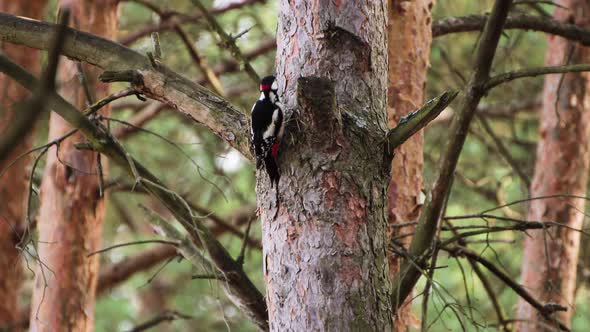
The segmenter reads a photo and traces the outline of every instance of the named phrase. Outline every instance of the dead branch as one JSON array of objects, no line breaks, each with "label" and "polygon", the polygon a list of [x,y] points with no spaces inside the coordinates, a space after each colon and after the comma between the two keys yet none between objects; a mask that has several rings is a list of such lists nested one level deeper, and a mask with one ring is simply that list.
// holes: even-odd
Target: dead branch
[{"label": "dead branch", "polygon": [[129,332],[135,332],[144,331],[152,328],[164,322],[169,322],[180,319],[184,320],[188,320],[193,319],[193,317],[176,311],[167,311],[151,319],[146,322],[139,325],[128,331]]},{"label": "dead branch", "polygon": [[453,247],[442,247],[441,249],[448,252],[451,256],[458,257],[466,257],[475,261],[486,267],[489,271],[502,281],[532,306],[541,313],[541,315],[549,321],[556,322],[559,328],[564,331],[571,331],[563,322],[560,322],[557,318],[550,316],[556,311],[563,310],[564,308],[560,306],[556,306],[550,303],[546,304],[542,304],[521,286],[517,283],[508,275],[495,266],[493,263],[467,248],[459,246],[455,246]]},{"label": "dead branch", "polygon": [[227,34],[215,18],[202,3],[200,0],[191,0],[192,3],[201,11],[212,30],[216,32],[221,39],[221,46],[229,50],[233,57],[240,62],[250,79],[254,81],[257,85],[260,81],[260,77],[256,72],[237,45],[236,41],[239,36],[235,37]]},{"label": "dead branch", "polygon": [[447,91],[426,103],[423,107],[409,114],[401,119],[397,125],[397,126],[389,130],[387,134],[387,153],[391,156],[393,156],[394,150],[409,138],[433,120],[454,100],[458,93],[455,91],[451,92]]},{"label": "dead branch", "polygon": [[[582,28],[574,24],[561,22],[551,18],[528,15],[517,15],[515,16],[509,16],[506,20],[505,29],[520,29],[538,31],[560,36],[567,39],[578,42],[586,46],[590,45],[590,30]],[[483,15],[472,15],[460,17],[452,17],[439,20],[433,23],[432,28],[433,37],[438,37],[452,33],[476,31],[481,31],[488,17]]]},{"label": "dead branch", "polygon": [[60,22],[55,28],[55,32],[51,39],[49,51],[48,63],[42,77],[41,82],[31,102],[26,106],[27,110],[21,110],[20,116],[16,116],[14,121],[7,129],[0,141],[0,160],[10,153],[17,144],[33,127],[37,118],[46,108],[46,99],[55,88],[55,81],[57,70],[59,63],[59,56],[65,40],[65,34],[70,14],[69,10],[65,9],[60,17]]},{"label": "dead branch", "polygon": [[[213,133],[227,142],[247,157],[251,157],[248,141],[247,119],[245,115],[226,100],[213,94],[207,89],[189,80],[169,69],[163,65],[153,68],[148,58],[124,46],[97,36],[68,28],[65,34],[65,41],[62,53],[69,57],[95,65],[103,69],[114,71],[136,70],[142,79],[142,84],[136,87],[142,93],[151,98],[165,103],[176,109],[209,128]],[[51,35],[54,28],[53,24],[26,19],[0,12],[0,40],[40,49],[49,49],[48,39]]]},{"label": "dead branch", "polygon": [[[73,126],[77,128],[88,140],[87,148],[100,152],[109,157],[112,162],[120,167],[135,180],[137,186],[144,189],[160,201],[174,216],[185,229],[193,242],[200,241],[215,267],[227,277],[226,288],[230,294],[230,299],[248,315],[261,330],[268,330],[268,321],[265,301],[261,293],[246,275],[239,264],[233,259],[222,245],[217,241],[208,228],[204,226],[183,199],[176,193],[165,186],[161,181],[139,162],[130,156],[128,152],[109,133],[106,128],[100,127],[88,119],[73,106],[55,93],[50,99],[50,107]],[[35,78],[21,67],[13,63],[4,56],[0,56],[0,69],[30,90],[37,85]]]},{"label": "dead branch", "polygon": [[[185,15],[175,12],[166,12],[158,24],[150,24],[133,32],[128,34],[119,40],[120,43],[124,45],[129,45],[141,38],[148,36],[152,33],[173,29],[174,25],[188,23],[199,22],[204,17],[201,13],[194,15]],[[259,3],[265,3],[267,0],[244,0],[240,1],[235,1],[223,7],[215,8],[210,10],[210,13],[214,15],[221,14],[232,10]]]},{"label": "dead branch", "polygon": [[[488,80],[492,62],[512,0],[497,0],[487,21],[478,46],[474,68],[474,74],[467,87],[462,107],[456,114],[451,124],[449,131],[448,143],[442,153],[439,165],[439,172],[433,188],[428,194],[418,224],[415,235],[410,245],[409,254],[421,264],[426,263],[423,259],[424,255],[430,248],[438,225],[438,221],[442,211],[444,202],[450,190],[453,176],[467,133],[469,126],[480,100],[483,96],[485,91],[480,88]],[[410,293],[421,275],[420,270],[413,264],[406,259],[403,263],[397,276],[393,283],[392,302],[395,308],[399,307]]]},{"label": "dead branch", "polygon": [[137,273],[147,270],[168,259],[177,255],[177,251],[176,247],[168,245],[160,245],[144,251],[136,255],[130,256],[125,258],[119,262],[102,269],[99,276],[97,288],[97,293],[101,294],[117,286]]}]

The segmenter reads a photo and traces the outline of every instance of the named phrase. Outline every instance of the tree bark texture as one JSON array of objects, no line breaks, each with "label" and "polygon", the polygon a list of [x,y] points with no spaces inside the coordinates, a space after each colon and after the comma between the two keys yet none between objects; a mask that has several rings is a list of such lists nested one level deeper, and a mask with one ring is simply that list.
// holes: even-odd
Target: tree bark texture
[{"label": "tree bark texture", "polygon": [[[588,83],[589,73],[572,73],[564,75],[550,75],[546,77],[543,95],[543,107],[540,120],[540,139],[537,150],[537,157],[533,182],[531,188],[531,197],[560,194],[586,196],[590,157],[589,145],[590,137],[590,87]],[[525,237],[525,248],[521,276],[523,285],[543,303],[557,303],[568,308],[567,312],[557,312],[556,317],[569,324],[574,313],[576,274],[580,241],[580,233],[563,227],[553,227],[549,230],[529,231],[530,237]],[[558,222],[575,229],[581,229],[584,215],[585,200],[570,198],[557,198],[530,201],[527,220]],[[586,63],[590,61],[590,50],[555,36],[549,36],[546,60],[547,65],[561,65],[570,59],[570,63]],[[575,8],[575,10],[557,8],[555,14],[556,19],[577,24],[586,28],[590,27],[590,0],[565,0],[560,2],[565,8]],[[537,323],[551,324],[543,319],[527,302],[520,300],[518,308],[518,319],[531,320],[531,323],[520,323],[519,331],[538,331],[542,328]]]},{"label": "tree bark texture", "polygon": [[[38,251],[42,264],[37,267],[31,310],[30,331],[93,331],[95,297],[99,263],[97,254],[88,259],[87,254],[100,248],[103,221],[105,209],[105,199],[99,195],[99,184],[97,170],[97,154],[93,152],[75,150],[73,143],[84,141],[83,135],[77,134],[48,151],[47,163],[41,187],[41,202],[38,225],[39,231]],[[71,7],[72,13],[71,26],[111,39],[116,38],[117,20],[117,0],[88,0],[78,1],[62,0],[59,5]],[[88,104],[88,99],[79,78],[77,64],[64,58],[59,69],[59,81],[62,95],[80,109],[84,109]],[[97,77],[100,71],[90,66],[84,65],[83,70],[93,102],[105,96],[108,92],[108,86],[97,81]],[[72,129],[63,118],[52,112],[49,127],[49,140],[53,140],[62,136]],[[103,172],[107,171],[104,157],[102,163]],[[108,114],[108,108],[100,112]]]},{"label": "tree bark texture", "polygon": [[386,248],[386,189],[389,182],[389,161],[383,162],[383,139],[386,129],[387,51],[387,4],[385,0],[337,1],[284,1],[280,2],[277,38],[277,74],[282,100],[289,112],[293,111],[281,149],[279,160],[282,175],[277,194],[270,186],[266,174],[259,172],[257,187],[258,203],[262,218],[264,267],[270,327],[271,331],[309,331],[313,330],[336,331],[382,331],[391,329],[392,321]]},{"label": "tree bark texture", "polygon": [[[0,327],[10,325],[20,318],[18,297],[23,279],[23,271],[20,259],[21,252],[15,247],[19,241],[25,225],[25,204],[27,196],[30,172],[29,168],[30,158],[24,157],[4,173],[0,180],[0,299]],[[17,113],[15,104],[21,102],[31,94],[12,79],[0,74],[0,100],[2,107],[0,114],[0,133],[10,126]],[[38,74],[40,67],[40,52],[24,46],[7,43],[2,46],[2,51],[13,60],[33,73]],[[16,1],[0,1],[0,12],[4,12],[36,19],[41,19],[46,0],[33,0],[28,2]],[[4,160],[0,160],[0,173],[19,155],[30,149],[32,144],[32,133],[29,133]]]},{"label": "tree bark texture", "polygon": [[[431,9],[435,0],[390,0],[388,14],[388,52],[389,66],[387,112],[389,128],[393,128],[400,120],[404,116],[420,107],[423,103],[432,36],[431,29]],[[423,159],[423,132],[421,131],[412,137],[396,150],[391,167],[391,179],[388,190],[388,220],[390,228],[388,232],[390,239],[402,233],[412,232],[415,227],[395,227],[399,224],[417,220],[421,210],[420,194],[422,187]],[[394,326],[395,331],[405,331],[412,320],[410,304],[401,308],[395,313]],[[401,260],[397,255],[391,254],[389,258],[390,277],[392,277],[399,272]],[[400,244],[407,248],[411,238],[406,236]]]}]

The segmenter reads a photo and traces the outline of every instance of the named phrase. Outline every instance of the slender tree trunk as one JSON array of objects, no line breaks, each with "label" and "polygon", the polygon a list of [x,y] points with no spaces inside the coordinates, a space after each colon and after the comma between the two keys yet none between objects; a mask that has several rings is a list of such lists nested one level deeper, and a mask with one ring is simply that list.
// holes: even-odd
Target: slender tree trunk
[{"label": "slender tree trunk", "polygon": [[[24,229],[25,223],[25,203],[28,190],[30,158],[26,157],[14,164],[0,179],[0,300],[0,327],[8,326],[17,321],[20,317],[18,297],[23,278],[23,271],[20,259],[21,252],[15,248]],[[0,74],[0,102],[2,106],[0,113],[0,133],[10,126],[16,114],[13,105],[30,96],[28,92],[12,79]],[[40,64],[40,52],[23,46],[7,43],[2,46],[2,51],[13,60],[34,73],[39,73]],[[0,11],[37,19],[41,18],[46,0],[32,0],[27,2],[17,1],[0,1]],[[18,156],[31,148],[31,132],[4,160],[0,160],[0,173]]]},{"label": "slender tree trunk", "polygon": [[386,190],[390,175],[390,163],[384,162],[382,141],[386,128],[387,54],[387,4],[385,0],[325,1],[281,0],[277,38],[277,74],[283,100],[289,110],[298,110],[290,121],[279,162],[282,173],[277,195],[270,187],[267,175],[259,171],[257,187],[258,202],[262,217],[264,266],[270,327],[272,331],[349,331],[384,331],[392,328],[392,314],[389,296],[388,265],[386,250]]},{"label": "slender tree trunk", "polygon": [[[93,331],[95,296],[98,273],[98,256],[86,257],[89,252],[99,249],[101,240],[103,216],[105,211],[104,198],[99,196],[96,153],[76,150],[72,144],[85,140],[82,135],[77,134],[49,151],[41,189],[41,204],[39,216],[39,236],[38,251],[42,263],[37,270],[31,312],[30,331]],[[117,0],[85,0],[79,1],[63,0],[59,3],[63,6],[72,6],[72,26],[114,40],[117,26]],[[82,110],[88,105],[87,98],[78,76],[77,63],[63,60],[59,77],[62,95]],[[108,91],[108,86],[97,81],[98,70],[89,66],[83,66],[88,85],[93,101],[105,96]],[[50,120],[49,140],[61,137],[72,129],[62,118],[52,112]],[[106,171],[105,158],[102,159],[102,169]]]},{"label": "slender tree trunk", "polygon": [[[576,73],[564,75],[551,75],[546,77],[543,98],[543,108],[540,121],[540,140],[538,146],[535,173],[531,189],[531,197],[557,194],[586,195],[590,158],[589,144],[590,140],[590,87],[588,83],[589,73]],[[530,237],[525,238],[525,249],[522,272],[522,284],[529,289],[542,303],[557,303],[566,307],[568,311],[556,313],[556,317],[569,324],[574,311],[574,296],[578,256],[580,241],[580,233],[566,228],[556,227],[546,231],[529,231]],[[530,201],[528,220],[560,222],[570,228],[581,229],[585,203],[583,199],[567,198]],[[547,65],[558,65],[568,61],[571,56],[571,63],[586,63],[590,61],[590,50],[552,35],[549,39],[546,61]],[[590,0],[565,0],[560,2],[566,9],[557,8],[555,15],[557,19],[569,22],[573,21],[580,26],[590,27]],[[537,323],[548,323],[530,305],[521,300],[518,307],[518,318],[532,322],[519,325],[519,331],[538,331],[542,328]]]},{"label": "slender tree trunk", "polygon": [[[388,21],[388,51],[389,65],[388,88],[388,106],[387,110],[389,127],[394,127],[402,117],[415,110],[423,103],[432,36],[431,31],[431,10],[434,0],[389,0]],[[422,187],[423,157],[423,133],[419,132],[397,149],[392,163],[391,178],[388,190],[388,199],[389,207],[388,214],[390,238],[413,231],[414,227],[394,227],[402,223],[418,220],[421,209],[420,194]],[[411,306],[407,305],[396,312],[394,323],[394,331],[406,331],[412,319]],[[398,273],[401,261],[398,256],[392,254],[389,258],[389,272],[391,277]],[[405,237],[400,244],[407,246],[411,238]]]}]

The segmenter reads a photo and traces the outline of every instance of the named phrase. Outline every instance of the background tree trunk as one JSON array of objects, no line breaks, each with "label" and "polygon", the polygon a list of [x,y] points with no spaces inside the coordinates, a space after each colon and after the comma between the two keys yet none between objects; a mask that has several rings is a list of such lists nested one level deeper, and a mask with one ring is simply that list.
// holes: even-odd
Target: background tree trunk
[{"label": "background tree trunk", "polygon": [[[25,204],[27,195],[30,172],[29,168],[30,158],[26,157],[14,164],[0,179],[0,299],[0,328],[16,322],[20,317],[18,297],[23,279],[23,271],[20,259],[21,252],[15,248],[24,229],[25,223]],[[16,114],[13,105],[30,96],[27,90],[10,78],[0,74],[0,98],[2,102],[0,114],[0,133],[4,132],[7,127],[11,124]],[[23,46],[7,43],[2,46],[2,51],[13,60],[37,75],[40,67],[40,52]],[[27,2],[19,1],[0,1],[0,12],[4,12],[37,19],[41,19],[46,0],[32,0]],[[32,142],[32,133],[29,133],[4,160],[0,160],[0,172],[19,155],[30,149]]]},{"label": "background tree trunk", "polygon": [[387,2],[373,0],[316,2],[282,0],[280,4],[277,38],[277,73],[282,96],[288,109],[297,108],[298,112],[291,122],[279,162],[282,172],[278,205],[266,175],[258,172],[257,191],[263,226],[263,257],[270,325],[272,331],[348,330],[381,331],[391,329],[392,317],[389,295],[388,266],[386,251],[386,188],[389,181],[389,162],[384,163],[382,142],[386,127],[387,52],[386,46]]},{"label": "background tree trunk", "polygon": [[[389,128],[394,127],[402,117],[420,107],[423,103],[432,37],[431,30],[431,10],[434,0],[418,0],[414,1],[400,0],[390,0],[388,14],[388,56],[389,64],[387,113]],[[394,158],[392,162],[391,179],[388,190],[388,218],[390,226],[395,226],[401,223],[418,220],[421,209],[420,195],[422,187],[423,163],[423,132],[421,131],[413,136],[396,150]],[[395,313],[394,326],[394,331],[404,331],[411,322],[411,305],[404,306]],[[398,256],[391,254],[389,258],[390,276],[393,277],[399,270],[401,261]],[[411,232],[415,227],[407,227],[399,228],[392,227],[388,233],[391,238],[403,233]],[[406,237],[401,241],[405,248],[409,244],[411,237]]]},{"label": "background tree trunk", "polygon": [[[576,73],[564,75],[550,75],[546,77],[543,95],[543,108],[540,121],[540,140],[538,145],[534,179],[531,188],[531,197],[560,194],[586,195],[590,158],[589,144],[590,140],[590,96],[589,73]],[[567,312],[558,312],[556,317],[569,324],[574,311],[574,296],[580,237],[580,232],[554,227],[544,235],[542,230],[529,232],[531,237],[525,237],[525,248],[521,278],[522,284],[543,303],[557,303],[567,307]],[[569,198],[556,198],[531,201],[529,206],[528,220],[541,221],[555,221],[576,229],[582,229],[585,201],[581,199]],[[546,59],[547,65],[557,65],[567,62],[570,57],[572,63],[588,63],[590,59],[590,50],[555,36],[550,35]],[[556,19],[568,22],[572,21],[581,26],[590,27],[590,0],[569,0],[560,2],[566,9],[557,8],[555,14]],[[537,331],[542,328],[537,323],[548,323],[542,319],[537,310],[521,299],[518,308],[518,318],[532,322],[519,325],[519,331]]]},{"label": "background tree trunk", "polygon": [[[48,153],[47,162],[41,188],[41,204],[39,216],[39,256],[43,264],[37,270],[31,312],[30,331],[92,331],[99,260],[98,255],[87,258],[87,253],[99,249],[101,241],[102,225],[105,209],[105,200],[99,196],[96,153],[76,150],[72,144],[85,140],[82,135],[77,134],[62,143],[57,150],[54,146]],[[87,0],[79,1],[61,0],[60,5],[72,7],[72,26],[111,39],[116,38],[117,20],[117,0]],[[89,104],[86,95],[78,77],[77,63],[63,59],[59,72],[61,92],[64,97],[82,110]],[[108,86],[97,81],[99,69],[84,65],[84,69],[93,101],[105,96],[108,91]],[[50,120],[49,141],[61,137],[72,129],[62,118],[52,112]],[[103,171],[107,169],[103,158]],[[108,109],[103,109],[103,114],[108,113]]]}]

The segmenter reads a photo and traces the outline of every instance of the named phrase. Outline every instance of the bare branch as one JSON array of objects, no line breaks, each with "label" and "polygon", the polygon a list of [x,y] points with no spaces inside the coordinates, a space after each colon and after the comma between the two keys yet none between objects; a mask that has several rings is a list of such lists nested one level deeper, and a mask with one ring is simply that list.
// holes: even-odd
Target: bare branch
[{"label": "bare branch", "polygon": [[202,13],[205,17],[211,29],[215,31],[222,40],[222,47],[228,49],[235,58],[239,61],[250,78],[252,80],[257,84],[260,82],[260,77],[256,72],[237,45],[236,42],[236,38],[228,35],[214,17],[203,4],[200,0],[190,0]]},{"label": "bare branch", "polygon": [[[95,65],[105,70],[115,71],[136,70],[142,78],[142,84],[136,87],[142,94],[165,103],[176,109],[209,128],[215,134],[230,144],[248,158],[252,158],[248,143],[247,119],[245,115],[226,100],[214,94],[207,89],[187,79],[162,65],[153,69],[148,58],[124,46],[97,36],[68,28],[65,34],[65,41],[62,52],[66,56]],[[55,25],[0,13],[0,40],[40,49],[46,49],[50,47],[48,40],[51,36]]]},{"label": "bare branch", "polygon": [[151,319],[146,322],[139,325],[128,331],[129,332],[138,332],[147,330],[152,328],[164,322],[169,322],[180,319],[184,320],[188,320],[193,319],[193,317],[176,311],[167,311]]},{"label": "bare branch", "polygon": [[[55,93],[49,101],[52,109],[73,126],[77,128],[87,138],[89,146],[95,150],[104,154],[113,162],[134,178],[137,184],[159,200],[172,214],[185,229],[194,243],[201,242],[212,262],[218,270],[227,277],[226,288],[231,294],[230,298],[244,311],[261,330],[268,330],[268,321],[266,306],[263,296],[237,263],[204,225],[198,221],[190,208],[180,196],[166,187],[161,181],[139,162],[131,157],[127,151],[108,132],[106,128],[98,127],[88,119],[73,106]],[[13,63],[4,56],[0,56],[0,70],[14,78],[29,89],[34,88],[37,84],[35,78],[21,67]]]},{"label": "bare branch", "polygon": [[[484,94],[485,90],[479,89],[489,78],[489,73],[495,53],[512,0],[496,0],[490,17],[487,21],[478,46],[474,68],[474,74],[467,87],[463,104],[460,110],[454,118],[449,131],[448,143],[442,153],[439,166],[439,172],[432,189],[428,194],[418,224],[415,235],[410,245],[409,253],[414,259],[422,264],[425,263],[424,256],[431,246],[443,207],[445,199],[450,191],[453,176],[467,133],[470,124],[480,100]],[[421,275],[419,269],[406,259],[403,263],[393,284],[392,301],[396,309],[400,306],[411,291]]]},{"label": "bare branch", "polygon": [[556,322],[559,328],[564,331],[571,331],[564,323],[557,320],[558,319],[550,315],[556,311],[563,310],[563,307],[557,307],[551,304],[542,304],[521,286],[517,283],[508,275],[496,267],[493,263],[482,257],[478,254],[464,247],[458,246],[453,247],[443,247],[440,249],[447,251],[451,256],[467,257],[481,264],[513,290],[522,298],[542,314],[541,315],[549,321]]},{"label": "bare branch", "polygon": [[87,254],[87,258],[94,255],[103,253],[114,249],[128,246],[132,246],[142,244],[148,244],[157,243],[170,245],[174,246],[178,246],[180,244],[176,241],[169,241],[158,239],[155,239],[151,240],[146,240],[134,241],[125,243],[121,243],[107,247],[104,248]]},{"label": "bare branch", "polygon": [[143,251],[137,255],[126,257],[121,261],[111,265],[101,270],[98,281],[97,289],[97,293],[101,294],[108,290],[113,288],[137,273],[143,271],[147,270],[168,259],[177,255],[177,248],[174,246],[166,245],[162,245]]},{"label": "bare branch", "polygon": [[529,68],[500,74],[490,78],[485,84],[483,88],[489,90],[499,85],[519,78],[534,77],[544,75],[562,73],[579,72],[583,72],[590,71],[590,64],[575,64],[573,65],[549,66],[545,67],[533,68]]},{"label": "bare branch", "polygon": [[[528,15],[517,15],[508,17],[505,24],[505,29],[521,29],[538,31],[560,36],[567,39],[578,42],[586,46],[590,45],[590,30],[582,28],[574,24],[561,22],[551,18]],[[478,15],[470,15],[472,16],[452,17],[439,20],[433,23],[432,30],[433,37],[438,37],[452,33],[476,31],[482,31],[488,16]]]},{"label": "bare branch", "polygon": [[21,116],[16,116],[14,122],[8,128],[0,141],[0,161],[6,155],[12,151],[18,141],[32,129],[36,119],[46,108],[46,99],[51,92],[55,89],[55,79],[59,62],[59,56],[64,43],[65,33],[69,19],[70,14],[69,10],[64,9],[60,18],[60,23],[55,28],[55,32],[51,39],[51,45],[49,49],[49,54],[48,63],[43,75],[38,91],[29,104],[24,107],[29,108],[20,112]]},{"label": "bare branch", "polygon": [[401,119],[397,125],[397,126],[389,130],[387,134],[387,147],[389,155],[393,155],[394,150],[421,129],[438,116],[454,99],[458,93],[457,91],[448,91],[429,101],[421,108],[409,114]]},{"label": "bare branch", "polygon": [[[180,13],[172,12],[164,12],[160,23],[147,25],[125,36],[118,41],[124,45],[129,45],[141,38],[149,35],[154,32],[159,32],[172,29],[177,24],[200,22],[200,19],[204,17],[201,13],[194,15],[180,15]],[[240,1],[234,1],[227,5],[222,7],[211,9],[210,13],[215,15],[224,13],[232,10],[259,3],[265,3],[267,0],[244,0]],[[177,18],[173,16],[181,16]],[[158,7],[151,5],[155,8]],[[142,2],[146,4],[146,1]]]}]

